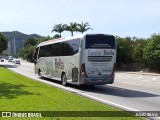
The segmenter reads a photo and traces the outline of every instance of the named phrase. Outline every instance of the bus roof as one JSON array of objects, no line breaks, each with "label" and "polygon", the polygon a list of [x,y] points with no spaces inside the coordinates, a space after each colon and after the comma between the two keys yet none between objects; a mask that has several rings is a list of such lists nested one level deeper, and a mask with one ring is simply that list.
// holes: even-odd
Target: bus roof
[{"label": "bus roof", "polygon": [[65,39],[66,38],[59,38],[57,39],[48,40],[46,41],[42,42],[37,46],[40,46],[53,43],[53,42]]},{"label": "bus roof", "polygon": [[105,34],[85,34],[83,35],[78,35],[65,38],[62,38],[54,39],[42,42],[36,47],[38,47],[51,44],[60,42],[61,40],[62,42],[65,41],[74,39],[81,38],[87,35],[104,35],[111,36],[113,35]]},{"label": "bus roof", "polygon": [[47,45],[54,43],[56,43],[62,41],[66,41],[71,39],[75,39],[83,37],[85,35],[76,35],[78,36],[73,36],[65,38],[52,39],[52,40],[45,41],[40,43],[37,47]]}]

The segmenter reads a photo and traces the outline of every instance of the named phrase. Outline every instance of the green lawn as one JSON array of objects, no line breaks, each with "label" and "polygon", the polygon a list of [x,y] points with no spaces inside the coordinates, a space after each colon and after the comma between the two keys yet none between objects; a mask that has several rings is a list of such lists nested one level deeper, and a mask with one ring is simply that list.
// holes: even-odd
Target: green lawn
[{"label": "green lawn", "polygon": [[[31,79],[11,71],[1,66],[0,67],[0,111],[121,111],[117,109],[100,103],[81,96],[65,91],[62,90],[57,88]],[[93,117],[62,117],[56,117],[52,118],[48,117],[43,117],[45,118],[32,118],[33,119],[41,119],[50,120],[55,119],[53,120],[70,119],[81,119],[79,120],[84,119],[84,120],[89,119],[99,120],[104,119],[104,120],[109,119],[131,119],[140,119],[142,118],[132,117]],[[5,120],[10,120],[14,119],[15,120],[19,118],[1,118],[0,119]],[[23,119],[30,120],[31,118],[20,118],[19,119],[19,120]],[[125,115],[129,113],[124,113]]]}]

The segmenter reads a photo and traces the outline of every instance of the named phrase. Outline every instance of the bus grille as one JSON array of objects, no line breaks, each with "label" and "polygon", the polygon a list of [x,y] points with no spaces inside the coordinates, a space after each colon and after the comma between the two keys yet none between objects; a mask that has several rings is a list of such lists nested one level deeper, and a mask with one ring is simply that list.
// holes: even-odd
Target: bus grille
[{"label": "bus grille", "polygon": [[112,56],[88,56],[88,61],[93,62],[108,62],[112,60]]}]

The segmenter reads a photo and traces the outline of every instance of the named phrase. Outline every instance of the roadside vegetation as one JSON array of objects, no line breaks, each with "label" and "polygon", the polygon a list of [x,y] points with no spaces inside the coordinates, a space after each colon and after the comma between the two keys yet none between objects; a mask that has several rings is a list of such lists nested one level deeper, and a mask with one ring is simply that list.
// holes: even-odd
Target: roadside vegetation
[{"label": "roadside vegetation", "polygon": [[[119,111],[121,110],[112,107],[89,99],[63,90],[57,88],[28,78],[16,73],[9,70],[1,66],[0,67],[0,97],[0,101],[1,111],[107,111],[112,112],[113,116],[115,111]],[[121,112],[118,116],[115,112],[115,116],[117,116],[117,117],[94,117],[95,118],[89,117],[73,117],[75,118],[69,117],[59,117],[49,118],[51,117],[41,118],[44,120],[50,120],[73,119],[73,120],[77,119],[81,120],[82,119],[86,120],[89,119],[100,120],[105,119],[103,120],[110,119],[120,119],[127,120],[140,119],[142,118],[135,117],[131,114],[126,112]],[[27,120],[32,119],[30,118],[19,118],[20,119]],[[8,120],[8,118],[0,118],[3,120]],[[40,118],[32,118],[34,119],[42,119]],[[17,120],[18,118],[11,118]]]},{"label": "roadside vegetation", "polygon": [[[128,70],[132,71],[137,69],[138,70],[143,70],[148,69],[146,70],[152,72],[156,72],[160,73],[160,38],[160,34],[152,34],[150,38],[144,39],[145,38],[140,38],[132,37],[134,38],[128,37],[125,38],[117,37],[117,68],[125,67],[121,64],[126,65],[126,68],[131,68]],[[131,67],[128,65],[132,65]],[[135,62],[135,67],[134,65]],[[139,67],[141,68],[136,68]]]},{"label": "roadside vegetation", "polygon": [[1,33],[0,34],[0,54],[5,50],[7,49],[8,43],[8,38],[4,35]]}]

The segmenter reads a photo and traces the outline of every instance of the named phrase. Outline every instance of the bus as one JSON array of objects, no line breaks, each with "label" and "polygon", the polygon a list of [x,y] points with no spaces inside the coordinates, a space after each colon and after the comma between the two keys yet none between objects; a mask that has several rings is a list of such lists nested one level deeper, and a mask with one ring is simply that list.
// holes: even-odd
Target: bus
[{"label": "bus", "polygon": [[40,43],[36,48],[34,56],[35,64],[35,74],[36,74],[41,78],[43,77],[60,81],[62,82],[62,85],[66,86],[68,83],[76,85],[95,85],[112,84],[114,81],[115,72],[116,56],[116,40],[114,36],[113,35],[101,34],[85,34],[87,35],[82,35],[74,36],[66,38],[62,38],[50,40]]}]

